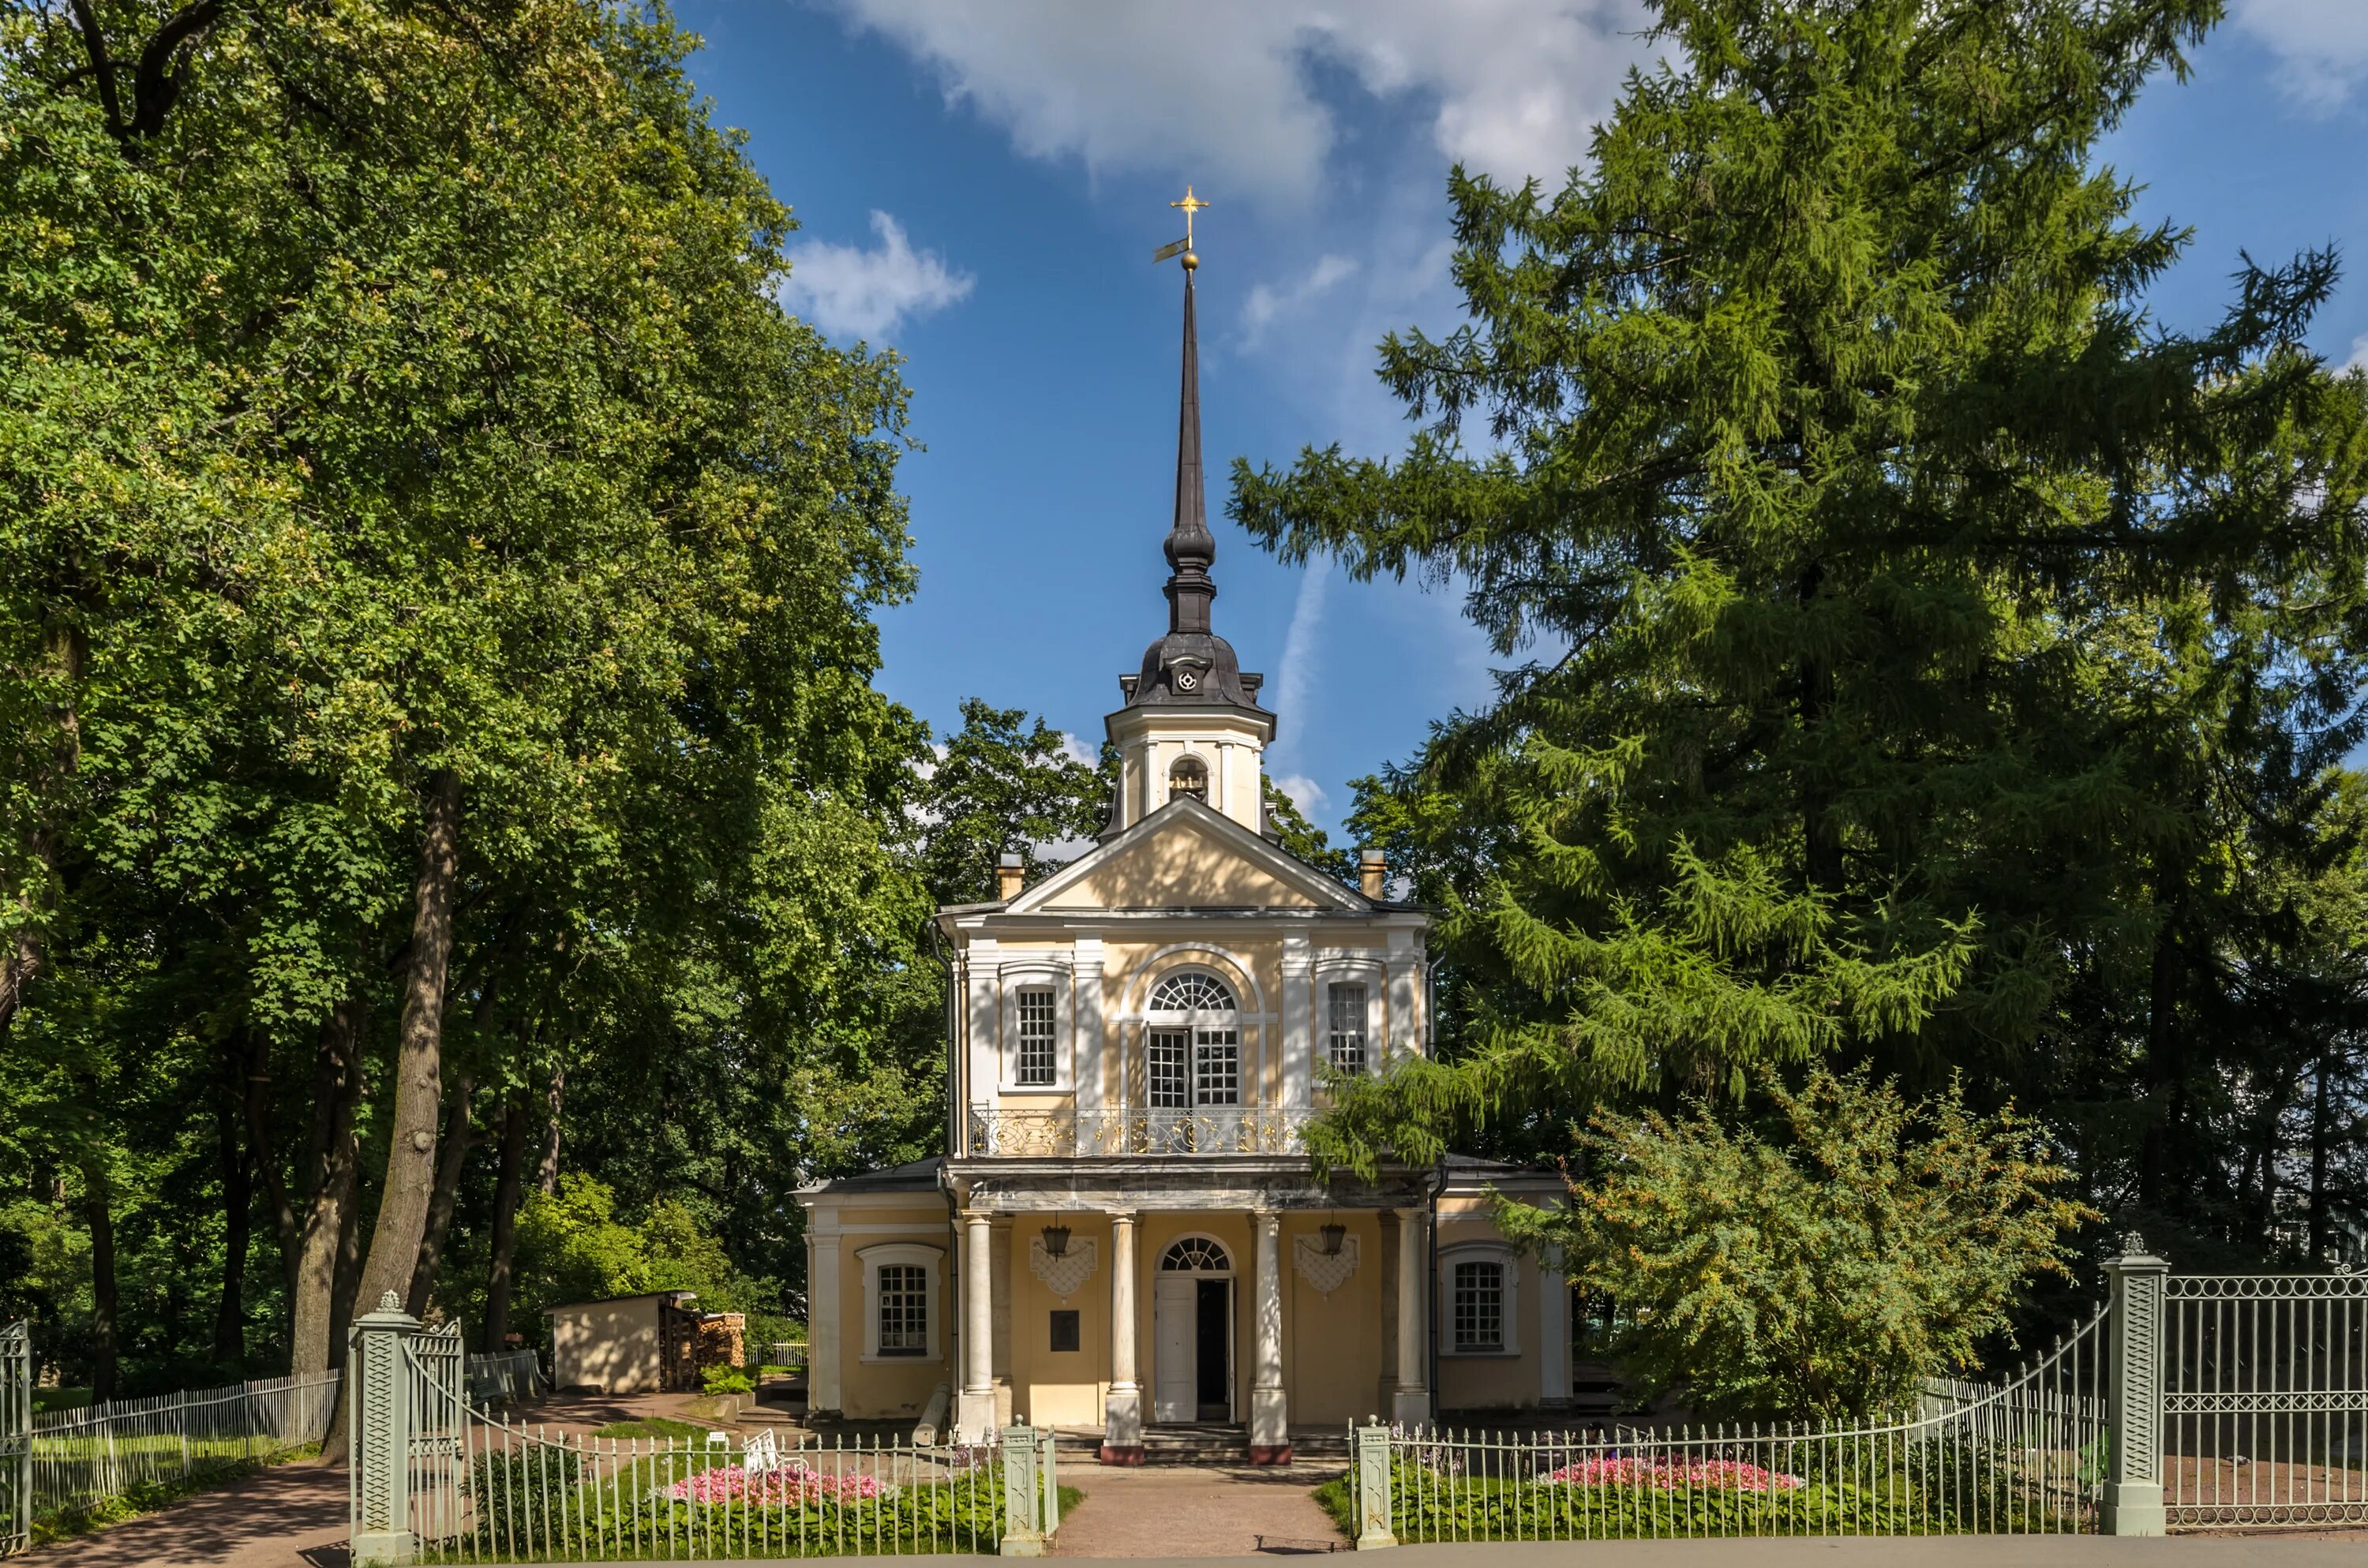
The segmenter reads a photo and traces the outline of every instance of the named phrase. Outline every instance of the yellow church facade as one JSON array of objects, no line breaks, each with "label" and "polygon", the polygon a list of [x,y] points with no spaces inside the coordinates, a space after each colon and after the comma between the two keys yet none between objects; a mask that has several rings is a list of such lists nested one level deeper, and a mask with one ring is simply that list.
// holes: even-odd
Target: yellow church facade
[{"label": "yellow church facade", "polygon": [[917,1419],[944,1390],[954,1432],[973,1440],[1010,1421],[1099,1430],[1106,1462],[1139,1462],[1148,1426],[1236,1427],[1253,1462],[1288,1462],[1293,1427],[1560,1405],[1570,1392],[1568,1285],[1507,1244],[1488,1218],[1489,1191],[1553,1202],[1560,1183],[1540,1173],[1453,1156],[1437,1166],[1383,1167],[1371,1182],[1316,1169],[1301,1142],[1332,1074],[1378,1074],[1432,1045],[1429,915],[1388,898],[1375,856],[1351,888],[1294,858],[1266,833],[1262,760],[1275,721],[1210,619],[1213,548],[1202,501],[1192,276],[1188,255],[1176,519],[1167,539],[1169,627],[1119,685],[1125,702],[1107,722],[1122,763],[1108,832],[1082,857],[1025,887],[1009,856],[996,902],[939,910],[936,924],[952,964],[947,1149],[940,1158],[803,1187],[809,1271],[809,1409],[848,1419]]}]

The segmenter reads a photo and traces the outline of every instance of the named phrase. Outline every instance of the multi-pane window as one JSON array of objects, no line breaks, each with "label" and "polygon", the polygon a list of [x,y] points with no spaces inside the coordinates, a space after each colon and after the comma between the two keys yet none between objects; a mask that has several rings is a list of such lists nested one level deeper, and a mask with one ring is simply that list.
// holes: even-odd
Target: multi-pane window
[{"label": "multi-pane window", "polygon": [[1452,1276],[1452,1343],[1457,1351],[1485,1351],[1501,1349],[1504,1344],[1504,1265],[1496,1261],[1462,1261],[1455,1264]]},{"label": "multi-pane window", "polygon": [[1190,1031],[1179,1029],[1154,1029],[1149,1032],[1146,1051],[1147,1062],[1146,1106],[1152,1109],[1186,1109],[1190,1103],[1190,1061],[1191,1051]]},{"label": "multi-pane window", "polygon": [[1362,1073],[1366,1069],[1367,988],[1362,983],[1335,983],[1328,988],[1328,1028],[1329,1060],[1333,1067],[1344,1073]]},{"label": "multi-pane window", "polygon": [[1051,988],[1029,987],[1017,993],[1019,1014],[1017,1054],[1013,1082],[1019,1086],[1051,1086],[1057,1082],[1055,994]]},{"label": "multi-pane window", "polygon": [[1240,1084],[1238,1031],[1232,1029],[1203,1029],[1197,1031],[1194,1058],[1194,1104],[1201,1106],[1231,1106],[1240,1104]]},{"label": "multi-pane window", "polygon": [[879,1354],[883,1357],[921,1357],[928,1353],[928,1270],[920,1265],[882,1265],[878,1270]]},{"label": "multi-pane window", "polygon": [[1215,977],[1191,970],[1167,976],[1155,990],[1147,1006],[1152,1012],[1235,1011],[1237,1007],[1232,993]]}]

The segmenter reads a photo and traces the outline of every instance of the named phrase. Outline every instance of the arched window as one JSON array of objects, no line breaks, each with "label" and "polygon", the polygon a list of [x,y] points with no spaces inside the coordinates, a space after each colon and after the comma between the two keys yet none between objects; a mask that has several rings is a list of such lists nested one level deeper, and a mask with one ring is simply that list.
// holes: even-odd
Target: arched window
[{"label": "arched window", "polygon": [[1148,1009],[1155,1013],[1235,1012],[1238,1005],[1229,988],[1217,977],[1197,971],[1184,971],[1167,977],[1153,990]]},{"label": "arched window", "polygon": [[1497,1243],[1467,1242],[1442,1249],[1439,1259],[1445,1293],[1448,1332],[1441,1350],[1456,1357],[1518,1354],[1516,1293],[1520,1268],[1510,1249]]},{"label": "arched window", "polygon": [[1149,997],[1145,1044],[1145,1087],[1147,1109],[1181,1110],[1206,1106],[1232,1106],[1241,1104],[1240,1039],[1235,996],[1224,982],[1206,972],[1188,970],[1170,974],[1159,982]]},{"label": "arched window", "polygon": [[1209,1238],[1198,1236],[1188,1236],[1178,1240],[1168,1247],[1161,1258],[1160,1268],[1162,1272],[1206,1272],[1229,1273],[1232,1269],[1229,1256],[1220,1244]]},{"label": "arched window", "polygon": [[1190,797],[1206,803],[1208,797],[1208,779],[1205,766],[1196,757],[1187,756],[1178,759],[1171,767],[1169,774],[1170,798]]}]

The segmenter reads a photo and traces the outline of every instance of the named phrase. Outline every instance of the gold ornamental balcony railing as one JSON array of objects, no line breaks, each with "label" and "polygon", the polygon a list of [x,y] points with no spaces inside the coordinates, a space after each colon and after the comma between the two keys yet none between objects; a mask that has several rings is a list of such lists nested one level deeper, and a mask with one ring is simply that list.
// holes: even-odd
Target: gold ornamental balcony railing
[{"label": "gold ornamental balcony railing", "polygon": [[976,1157],[1078,1157],[1165,1154],[1291,1154],[1302,1153],[1301,1130],[1315,1113],[1309,1109],[1253,1107],[1203,1107],[1188,1109],[1116,1108],[1093,1109],[1002,1109],[973,1106],[970,1112],[970,1153]]}]

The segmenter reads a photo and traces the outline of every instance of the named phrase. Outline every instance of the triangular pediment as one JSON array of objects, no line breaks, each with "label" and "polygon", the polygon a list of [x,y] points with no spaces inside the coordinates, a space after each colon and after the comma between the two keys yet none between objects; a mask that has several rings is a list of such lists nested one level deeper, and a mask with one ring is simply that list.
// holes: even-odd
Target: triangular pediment
[{"label": "triangular pediment", "polygon": [[1374,907],[1361,895],[1316,871],[1231,819],[1187,796],[1175,800],[1011,901],[1007,913],[1047,913],[1102,909],[1270,908],[1362,913]]}]

